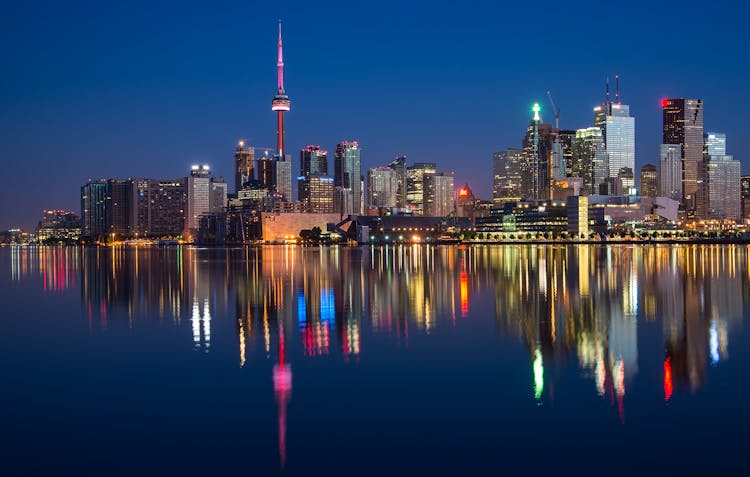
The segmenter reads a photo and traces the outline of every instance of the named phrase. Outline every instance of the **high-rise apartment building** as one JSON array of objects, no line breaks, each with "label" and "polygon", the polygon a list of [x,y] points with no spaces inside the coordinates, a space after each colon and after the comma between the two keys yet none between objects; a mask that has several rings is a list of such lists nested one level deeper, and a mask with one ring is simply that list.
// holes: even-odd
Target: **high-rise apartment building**
[{"label": "high-rise apartment building", "polygon": [[244,141],[239,141],[234,153],[235,165],[235,192],[241,190],[244,184],[249,181],[255,179],[255,153],[253,147],[245,146]]},{"label": "high-rise apartment building", "polygon": [[573,140],[571,157],[568,168],[570,177],[580,177],[582,180],[582,195],[597,194],[599,189],[599,185],[603,183],[608,173],[608,169],[602,129],[598,127],[592,127],[577,130]]},{"label": "high-rise apartment building", "polygon": [[[594,108],[594,117],[595,125],[601,129],[606,155],[607,172],[606,177],[618,177],[622,168],[627,168],[631,171],[635,171],[635,118],[630,116],[629,105],[621,104],[618,100],[614,102],[608,101]],[[624,184],[624,190],[628,189],[628,185]]]},{"label": "high-rise apartment building", "polygon": [[424,177],[428,174],[433,174],[437,172],[437,168],[435,163],[416,163],[406,168],[407,194],[407,206],[412,209],[413,213],[417,215],[425,215],[424,204]]},{"label": "high-rise apartment building", "polygon": [[393,208],[397,206],[398,179],[396,170],[389,166],[374,168],[368,170],[367,185],[368,195],[367,193],[368,202],[367,200],[368,207],[375,208]]},{"label": "high-rise apartment building", "polygon": [[361,162],[360,147],[356,141],[345,141],[338,144],[336,148],[334,162],[334,182],[335,186],[351,190],[352,214],[361,214],[360,205],[362,201],[361,178]]},{"label": "high-rise apartment building", "polygon": [[173,180],[146,180],[138,182],[139,208],[138,214],[139,218],[139,232],[145,236],[156,237],[174,237],[184,233],[188,198],[187,178]]},{"label": "high-rise apartment building", "polygon": [[210,168],[206,165],[192,165],[190,176],[187,179],[187,203],[186,228],[192,237],[195,237],[198,229],[200,216],[210,211]]},{"label": "high-rise apartment building", "polygon": [[507,202],[514,202],[519,201],[524,198],[524,185],[523,176],[524,154],[522,149],[509,149],[504,151],[496,152],[493,155],[493,206],[498,208],[503,206]]},{"label": "high-rise apartment building", "polygon": [[407,189],[406,166],[407,157],[403,155],[397,157],[390,163],[389,167],[395,171],[397,183],[396,200],[396,207],[401,208],[407,208]]},{"label": "high-rise apartment building", "polygon": [[134,236],[137,231],[137,219],[138,215],[137,206],[137,196],[136,181],[132,179],[109,179],[107,182],[107,201],[105,205],[106,215],[106,226],[108,234],[114,234],[119,238],[125,238]]},{"label": "high-rise apartment building", "polygon": [[430,173],[424,175],[423,179],[424,191],[424,216],[443,217],[447,216],[455,211],[455,201],[456,195],[454,177],[453,173]]},{"label": "high-rise apartment building", "polygon": [[276,184],[274,162],[274,158],[269,156],[267,149],[263,155],[256,158],[257,162],[257,179],[271,192],[276,190]]},{"label": "high-rise apartment building", "polygon": [[697,191],[699,175],[702,167],[704,149],[703,144],[703,115],[704,105],[701,99],[674,98],[662,100],[663,118],[663,144],[681,145],[682,158],[682,200],[684,205],[692,211],[695,207],[695,195]]},{"label": "high-rise apartment building", "polygon": [[659,184],[657,170],[656,166],[652,164],[646,164],[641,168],[639,186],[639,196],[654,197],[658,196]]},{"label": "high-rise apartment building", "polygon": [[312,174],[319,174],[324,176],[328,176],[328,163],[327,158],[328,152],[324,150],[321,150],[319,146],[310,145],[300,151],[300,175],[306,177]]},{"label": "high-rise apartment building", "polygon": [[106,234],[106,210],[105,206],[107,199],[107,182],[104,180],[90,181],[81,187],[81,208],[82,230],[82,237],[87,238],[96,238]]},{"label": "high-rise apartment building", "polygon": [[682,166],[682,147],[678,144],[661,144],[659,151],[659,195],[678,201],[682,200],[683,195]]},{"label": "high-rise apartment building", "polygon": [[274,180],[277,192],[282,196],[282,200],[288,202],[293,202],[292,191],[292,162],[289,160],[278,160],[274,162]]}]

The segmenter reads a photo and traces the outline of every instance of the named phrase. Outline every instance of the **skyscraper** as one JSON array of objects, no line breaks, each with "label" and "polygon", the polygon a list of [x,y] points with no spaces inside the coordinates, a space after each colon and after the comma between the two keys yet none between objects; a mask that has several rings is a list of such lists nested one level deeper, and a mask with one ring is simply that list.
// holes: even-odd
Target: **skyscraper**
[{"label": "skyscraper", "polygon": [[407,157],[403,155],[397,157],[390,163],[389,167],[395,171],[397,183],[396,200],[396,207],[401,208],[407,208],[407,190],[406,167],[406,163]]},{"label": "skyscraper", "polygon": [[424,216],[444,217],[449,215],[455,211],[455,194],[454,175],[451,173],[430,173],[424,175]]},{"label": "skyscraper", "polygon": [[368,178],[367,182],[368,194],[368,206],[375,208],[391,208],[396,207],[397,201],[398,182],[396,170],[390,167],[380,167],[368,169]]},{"label": "skyscraper", "polygon": [[240,190],[245,182],[256,179],[254,171],[255,167],[255,159],[254,148],[252,147],[245,146],[244,141],[240,140],[235,150],[234,156],[235,162],[235,192]]},{"label": "skyscraper", "polygon": [[292,164],[290,160],[276,160],[274,163],[274,181],[276,186],[276,190],[282,197],[285,202],[293,202],[292,191]]},{"label": "skyscraper", "polygon": [[225,211],[227,207],[228,189],[227,184],[223,177],[215,177],[211,178],[210,185],[209,208],[209,212],[219,213]]},{"label": "skyscraper", "polygon": [[493,206],[498,208],[503,206],[507,202],[512,202],[519,201],[524,198],[523,179],[522,175],[523,169],[523,150],[519,149],[509,149],[504,151],[496,152],[493,155]]},{"label": "skyscraper", "polygon": [[351,191],[351,213],[356,214],[361,214],[360,205],[362,201],[361,180],[361,162],[360,149],[358,144],[355,140],[351,142],[345,141],[337,145],[335,153],[334,182],[335,186]]},{"label": "skyscraper", "polygon": [[310,145],[300,151],[300,171],[301,175],[306,177],[312,174],[321,174],[324,176],[328,175],[327,151],[321,150],[319,146]]},{"label": "skyscraper", "polygon": [[193,164],[190,175],[187,179],[187,211],[185,225],[187,231],[191,238],[195,238],[198,229],[200,216],[210,211],[210,168],[206,165],[199,166]]},{"label": "skyscraper", "polygon": [[91,180],[81,187],[81,208],[82,230],[82,237],[87,238],[96,238],[106,233],[106,214],[107,182],[103,180],[93,181]]},{"label": "skyscraper", "polygon": [[659,186],[657,170],[656,166],[650,164],[646,164],[641,168],[639,186],[641,196],[650,197],[657,197]]},{"label": "skyscraper", "polygon": [[659,151],[659,195],[678,201],[682,200],[683,195],[682,166],[682,147],[678,144],[661,144]]},{"label": "skyscraper", "polygon": [[299,189],[299,200],[303,202],[305,211],[311,213],[334,213],[334,189],[333,178],[328,177],[321,173],[315,172],[306,177],[301,175],[298,179]]},{"label": "skyscraper", "polygon": [[[627,168],[635,172],[635,119],[630,116],[629,105],[625,105],[620,102],[618,89],[617,88],[614,101],[609,101],[609,90],[607,90],[607,101],[594,108],[594,117],[595,125],[601,129],[606,155],[608,169],[606,177],[619,177],[621,169]],[[624,184],[626,189],[630,184]]]},{"label": "skyscraper", "polygon": [[115,234],[120,238],[124,238],[132,236],[137,232],[137,193],[135,181],[131,179],[109,179],[107,182],[107,195],[105,207],[106,213],[106,224],[107,234]]},{"label": "skyscraper", "polygon": [[522,146],[524,153],[524,160],[522,169],[523,191],[524,198],[538,199],[543,200],[549,198],[552,178],[550,161],[554,136],[554,129],[551,125],[542,123],[539,105],[535,103],[532,110],[535,114],[529,124]]},{"label": "skyscraper", "polygon": [[662,99],[663,119],[663,144],[681,145],[682,158],[682,202],[690,211],[695,209],[695,196],[697,189],[697,183],[703,159],[703,101],[699,99],[674,98],[674,99]]},{"label": "skyscraper", "polygon": [[274,158],[270,157],[267,150],[266,150],[263,156],[257,157],[257,179],[270,191],[275,191],[276,187],[274,167]]},{"label": "skyscraper", "polygon": [[741,177],[741,200],[742,216],[744,220],[750,219],[750,175],[746,175]]},{"label": "skyscraper", "polygon": [[712,156],[714,155],[719,156],[726,155],[726,136],[724,133],[708,132],[704,132],[704,156]]},{"label": "skyscraper", "polygon": [[581,194],[585,195],[598,193],[600,184],[604,182],[608,172],[606,157],[606,151],[604,145],[602,129],[598,127],[591,127],[577,130],[573,139],[571,159],[569,163],[569,175],[572,177],[580,177],[583,181]]},{"label": "skyscraper", "polygon": [[437,172],[436,163],[417,163],[406,168],[407,194],[407,204],[412,210],[415,215],[424,215],[424,176],[427,174],[433,174]]},{"label": "skyscraper", "polygon": [[701,219],[724,219],[741,220],[741,193],[740,189],[741,165],[739,161],[734,160],[730,154],[720,156],[706,156],[703,162],[703,169],[699,177],[699,189],[696,202],[696,216]]}]

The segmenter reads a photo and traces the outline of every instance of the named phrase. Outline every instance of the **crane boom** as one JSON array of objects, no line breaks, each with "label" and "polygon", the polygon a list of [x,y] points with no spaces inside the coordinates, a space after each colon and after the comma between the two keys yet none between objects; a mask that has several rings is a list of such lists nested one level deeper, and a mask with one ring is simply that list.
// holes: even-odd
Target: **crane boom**
[{"label": "crane boom", "polygon": [[551,91],[547,90],[547,95],[554,112],[555,112],[556,128],[557,129],[559,129],[559,123],[560,111],[555,104],[551,94]]}]

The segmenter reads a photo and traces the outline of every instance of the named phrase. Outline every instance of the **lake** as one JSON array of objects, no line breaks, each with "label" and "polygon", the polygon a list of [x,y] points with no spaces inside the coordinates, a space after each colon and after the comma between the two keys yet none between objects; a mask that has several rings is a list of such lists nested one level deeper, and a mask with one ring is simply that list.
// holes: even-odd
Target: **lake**
[{"label": "lake", "polygon": [[0,247],[0,295],[2,302],[0,413],[4,475],[246,475],[553,474],[737,474],[744,468],[750,414],[745,406],[750,338],[743,321],[750,315],[750,254],[744,245],[562,245],[405,246],[333,248],[281,246],[205,249],[186,247],[76,248]]}]

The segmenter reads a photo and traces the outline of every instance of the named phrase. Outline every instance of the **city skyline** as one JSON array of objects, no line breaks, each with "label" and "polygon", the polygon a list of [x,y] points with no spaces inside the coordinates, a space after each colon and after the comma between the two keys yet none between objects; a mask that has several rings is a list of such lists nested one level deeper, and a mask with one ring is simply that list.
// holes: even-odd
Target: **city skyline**
[{"label": "city skyline", "polygon": [[[503,13],[529,14],[522,6],[504,10],[482,8],[487,17],[441,9],[430,13],[415,6],[402,7],[402,17],[389,18],[369,7],[347,12],[357,19],[372,18],[383,30],[399,29],[393,38],[362,22],[336,22],[344,13],[298,5],[259,12],[252,36],[229,34],[215,38],[183,38],[185,45],[155,41],[156,52],[140,56],[149,40],[162,35],[153,22],[173,13],[156,4],[151,20],[135,11],[120,12],[113,5],[62,12],[80,28],[81,37],[65,31],[59,44],[48,43],[50,33],[43,28],[55,15],[54,7],[33,15],[20,6],[8,17],[17,22],[6,30],[11,37],[10,77],[3,80],[7,117],[0,148],[15,180],[0,193],[0,201],[6,205],[34,180],[33,193],[20,207],[2,207],[0,228],[31,228],[44,208],[76,209],[79,198],[75,192],[85,180],[103,177],[177,177],[192,163],[209,164],[218,176],[233,177],[233,148],[241,137],[251,144],[270,144],[277,133],[267,105],[276,45],[268,41],[276,32],[278,17],[284,21],[285,65],[295,99],[295,108],[286,119],[287,153],[298,171],[296,151],[311,143],[332,150],[342,139],[357,140],[363,148],[361,171],[386,164],[402,153],[412,162],[437,162],[442,170],[456,172],[455,184],[468,183],[479,197],[490,200],[492,183],[486,178],[495,152],[518,146],[533,102],[541,102],[543,122],[552,123],[555,116],[544,95],[550,89],[561,111],[560,127],[567,130],[591,126],[591,109],[604,101],[605,77],[621,74],[621,98],[636,119],[636,173],[644,164],[658,162],[661,133],[661,98],[698,97],[706,102],[705,129],[727,134],[728,146],[747,174],[747,145],[741,142],[739,113],[747,99],[729,94],[741,85],[733,75],[723,75],[720,83],[711,75],[674,66],[674,54],[660,66],[655,61],[664,56],[645,51],[633,53],[655,33],[614,41],[620,60],[607,62],[576,57],[574,50],[544,58],[547,65],[565,65],[555,69],[556,77],[518,56],[522,52],[503,41],[520,26],[499,31],[488,22]],[[312,41],[305,37],[306,14],[338,27],[337,33],[357,32],[345,45],[334,32],[324,31]],[[196,10],[174,13],[190,25],[218,29],[227,19]],[[537,36],[529,30],[528,39],[536,47],[554,40],[552,11],[540,15]],[[744,30],[731,28],[735,16],[726,15],[721,24],[707,21],[707,31],[719,29],[743,44]],[[127,22],[146,30],[142,38],[132,38],[123,32],[101,30],[110,22]],[[514,66],[525,81],[495,81],[494,70]],[[695,53],[718,47],[710,33],[691,41]],[[466,99],[469,88],[482,87],[485,102],[481,112]],[[438,36],[431,30],[435,20],[453,13],[452,28]],[[732,47],[724,36],[721,46],[727,54],[717,59],[718,67],[730,68]],[[180,53],[168,57],[174,71],[156,61],[160,53]],[[403,88],[413,91],[407,111],[403,106]],[[85,43],[85,34],[96,34],[101,46]],[[42,74],[44,68],[55,66],[55,82]],[[350,59],[345,69],[335,69],[342,54]],[[560,18],[573,29],[578,20],[571,15]],[[163,25],[165,36],[177,28],[177,21]],[[571,48],[584,40],[574,33],[569,40]],[[228,50],[214,59],[209,48]],[[38,175],[39,164],[55,173]],[[100,21],[114,13],[121,15],[115,20]],[[32,40],[25,36],[35,32],[44,34]],[[24,55],[41,59],[31,65]],[[471,122],[461,119],[471,110]]]}]

